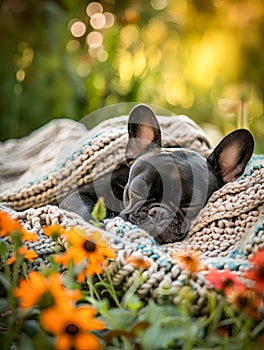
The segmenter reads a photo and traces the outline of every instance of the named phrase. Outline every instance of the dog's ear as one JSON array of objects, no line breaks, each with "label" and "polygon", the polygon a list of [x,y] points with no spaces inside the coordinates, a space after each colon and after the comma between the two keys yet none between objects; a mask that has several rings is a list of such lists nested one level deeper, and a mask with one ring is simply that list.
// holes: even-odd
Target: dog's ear
[{"label": "dog's ear", "polygon": [[156,145],[161,147],[161,134],[160,127],[154,112],[147,105],[141,104],[133,108],[129,115],[128,126],[128,130],[129,138],[126,149],[126,159],[128,163],[129,163],[135,159],[140,155],[146,152]]},{"label": "dog's ear", "polygon": [[225,183],[236,180],[238,178],[243,174],[245,167],[252,155],[254,147],[254,140],[252,134],[248,130],[244,129],[238,129],[229,134],[221,141],[208,158],[208,161],[212,167],[213,170],[220,176],[223,183]]}]

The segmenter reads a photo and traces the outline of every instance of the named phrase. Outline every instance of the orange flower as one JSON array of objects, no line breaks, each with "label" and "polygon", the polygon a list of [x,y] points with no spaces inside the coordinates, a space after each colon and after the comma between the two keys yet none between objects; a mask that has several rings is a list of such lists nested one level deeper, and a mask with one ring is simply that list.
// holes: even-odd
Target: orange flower
[{"label": "orange flower", "polygon": [[241,290],[237,289],[231,289],[227,295],[227,299],[233,306],[237,311],[242,312],[247,315],[256,320],[260,317],[258,310],[258,306],[259,307],[261,303],[261,299],[260,297],[254,290],[250,289],[245,289]]},{"label": "orange flower", "polygon": [[180,263],[184,269],[188,270],[189,272],[194,273],[201,271],[204,267],[201,263],[199,258],[200,258],[201,253],[198,251],[194,250],[191,250],[187,251],[178,251],[172,252],[171,256],[174,263]]},{"label": "orange flower", "polygon": [[10,234],[11,232],[19,230],[20,232],[23,229],[21,224],[16,219],[12,219],[10,215],[7,213],[3,211],[0,211],[0,236],[6,236]]},{"label": "orange flower", "polygon": [[15,288],[13,293],[15,297],[19,299],[19,303],[21,308],[29,308],[37,304],[40,299],[47,290],[47,281],[45,277],[37,271],[33,271],[28,274],[28,279],[24,279],[20,280],[19,287]]},{"label": "orange flower", "polygon": [[94,319],[96,312],[92,307],[86,306],[74,307],[73,305],[65,304],[66,305],[60,304],[49,308],[43,311],[40,316],[40,322],[43,328],[50,333],[56,336],[55,348],[59,350],[94,350],[101,349],[100,343],[97,337],[89,332],[92,330],[101,330],[105,328],[105,324],[102,320]]},{"label": "orange flower", "polygon": [[65,232],[65,228],[61,227],[60,224],[53,224],[55,225],[47,226],[43,227],[43,229],[46,235],[49,236],[57,237],[64,234]]},{"label": "orange flower", "polygon": [[219,271],[219,270],[215,268],[210,270],[206,277],[208,283],[212,286],[217,290],[222,290],[225,294],[229,294],[230,290],[235,289],[239,291],[242,291],[246,289],[245,285],[240,282],[235,274],[228,270]]},{"label": "orange flower", "polygon": [[22,232],[22,239],[26,241],[36,241],[38,240],[37,235],[35,232],[30,232],[26,230],[23,227]]},{"label": "orange flower", "polygon": [[125,258],[128,263],[132,265],[136,268],[137,268],[142,271],[149,268],[151,265],[151,263],[142,257],[137,257],[132,255],[130,256],[126,256]]},{"label": "orange flower", "polygon": [[56,257],[56,261],[68,266],[71,260],[76,264],[79,264],[86,260],[88,263],[85,268],[85,272],[90,276],[94,275],[95,273],[99,274],[102,273],[102,268],[105,258],[115,258],[115,254],[112,250],[107,247],[107,241],[101,238],[101,233],[97,231],[87,233],[83,230],[78,229],[74,228],[64,233],[70,243],[69,247],[64,255],[60,255]]},{"label": "orange flower", "polygon": [[245,277],[255,282],[255,290],[260,293],[264,292],[264,250],[258,250],[260,251],[256,252],[250,260],[253,265],[253,266],[250,270],[245,273]]},{"label": "orange flower", "polygon": [[37,239],[36,233],[30,232],[24,229],[17,219],[12,219],[10,215],[4,211],[0,211],[0,236],[6,236],[17,231],[21,232],[22,236],[22,239],[27,240],[36,241]]},{"label": "orange flower", "polygon": [[19,286],[14,290],[14,296],[19,299],[19,306],[22,308],[29,308],[35,305],[40,304],[46,306],[47,302],[50,304],[58,303],[65,304],[70,304],[82,297],[80,291],[76,290],[73,291],[65,289],[62,283],[61,276],[58,272],[51,273],[46,279],[40,272],[34,271],[29,273],[28,279],[24,279],[20,280]]},{"label": "orange flower", "polygon": [[54,299],[55,303],[60,304],[69,304],[73,303],[77,300],[81,299],[81,292],[78,290],[72,290],[66,289],[62,283],[61,275],[59,273],[55,272],[54,272],[47,278],[48,288],[52,295]]},{"label": "orange flower", "polygon": [[[35,258],[39,257],[38,256],[34,250],[28,250],[28,248],[27,246],[23,246],[18,249],[18,253],[23,256],[23,257],[31,262],[33,262]],[[7,264],[9,265],[13,264],[16,260],[17,259],[17,255],[15,251],[13,255],[9,260],[8,258]]]}]

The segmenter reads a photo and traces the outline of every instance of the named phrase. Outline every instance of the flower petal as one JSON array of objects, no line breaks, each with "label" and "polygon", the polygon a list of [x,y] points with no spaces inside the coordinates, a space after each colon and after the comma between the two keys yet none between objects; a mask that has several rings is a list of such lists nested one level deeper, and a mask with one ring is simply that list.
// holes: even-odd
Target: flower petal
[{"label": "flower petal", "polygon": [[59,307],[55,306],[47,309],[43,310],[40,316],[40,322],[43,328],[45,329],[49,332],[56,335],[57,334],[63,332],[65,327],[65,319],[64,315],[61,314],[61,310]]},{"label": "flower petal", "polygon": [[81,333],[76,336],[74,340],[75,340],[74,349],[77,350],[97,350],[101,349],[101,345],[98,339],[95,335],[88,333]]},{"label": "flower petal", "polygon": [[[74,338],[70,335],[66,334],[68,333],[64,333],[59,335],[58,335],[56,339],[55,345],[55,349],[58,350],[70,350],[74,348],[73,345],[74,345],[73,342]],[[74,349],[77,350],[79,349]]]}]

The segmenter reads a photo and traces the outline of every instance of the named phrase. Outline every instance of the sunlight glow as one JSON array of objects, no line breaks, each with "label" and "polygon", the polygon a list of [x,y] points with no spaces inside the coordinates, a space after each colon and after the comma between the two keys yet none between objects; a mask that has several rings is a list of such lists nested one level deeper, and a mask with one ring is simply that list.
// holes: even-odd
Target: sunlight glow
[{"label": "sunlight glow", "polygon": [[144,51],[145,50],[141,50],[135,54],[134,57],[134,63],[133,61],[134,68],[134,75],[136,76],[140,76],[143,72],[147,65],[146,57]]},{"label": "sunlight glow", "polygon": [[134,42],[138,41],[139,37],[139,28],[135,25],[128,25],[121,29],[120,36],[120,38],[122,42],[125,46],[129,46],[130,45]]},{"label": "sunlight glow", "polygon": [[120,57],[119,72],[120,79],[123,81],[130,81],[133,75],[133,69],[132,71],[133,63],[132,58],[130,53],[126,52]]},{"label": "sunlight glow", "polygon": [[234,39],[228,32],[213,30],[207,31],[200,42],[193,46],[193,49],[190,61],[186,67],[186,74],[190,76],[191,80],[195,83],[201,86],[209,86],[215,83],[215,79],[221,79],[221,72],[224,72],[224,75],[233,78],[236,70],[235,67],[238,66],[239,58],[239,52],[237,46],[237,44]]}]

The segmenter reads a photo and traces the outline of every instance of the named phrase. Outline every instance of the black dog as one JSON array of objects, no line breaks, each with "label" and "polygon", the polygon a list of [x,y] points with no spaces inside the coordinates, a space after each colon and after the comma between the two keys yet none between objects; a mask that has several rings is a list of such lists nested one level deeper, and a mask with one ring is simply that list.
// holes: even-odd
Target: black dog
[{"label": "black dog", "polygon": [[[116,197],[120,204],[123,196],[123,203],[114,210],[114,215],[120,212],[120,216],[144,229],[152,235],[158,243],[169,243],[181,240],[186,236],[192,222],[197,216],[206,203],[211,194],[226,183],[234,180],[241,176],[252,154],[254,146],[254,141],[250,132],[245,129],[238,129],[224,138],[207,159],[193,151],[181,148],[175,149],[162,149],[161,133],[159,124],[153,111],[145,105],[138,105],[130,113],[128,124],[129,139],[126,150],[126,156],[127,164],[113,172],[111,180],[104,177],[81,189],[80,197],[87,205],[83,208],[79,208],[79,212],[86,220],[90,218],[86,208],[91,209],[94,202],[98,195],[103,196],[106,200],[107,207],[113,208],[111,198]],[[78,209],[71,206],[71,210],[78,211]],[[112,184],[110,189],[105,184]],[[100,189],[100,193],[94,189]]]}]

